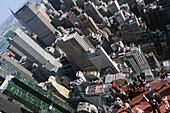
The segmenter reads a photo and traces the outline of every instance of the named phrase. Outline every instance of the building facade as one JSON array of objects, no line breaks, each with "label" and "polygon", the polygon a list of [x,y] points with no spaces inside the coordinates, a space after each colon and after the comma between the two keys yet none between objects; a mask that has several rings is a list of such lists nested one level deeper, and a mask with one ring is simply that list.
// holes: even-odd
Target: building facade
[{"label": "building facade", "polygon": [[37,7],[34,7],[34,5],[28,2],[27,4],[26,4],[20,9],[15,13],[13,11],[14,16],[19,20],[21,24],[29,30],[37,35],[39,40],[43,45],[47,46],[54,42],[56,38],[55,37],[56,35],[55,34],[56,30],[46,18],[42,15],[40,11],[35,8]]},{"label": "building facade", "polygon": [[90,51],[89,49],[89,53],[88,53],[90,61],[94,64],[99,71],[102,71],[100,70],[108,67],[111,67],[112,69],[115,73],[118,72],[119,72],[119,70],[116,63],[113,61],[112,60],[103,48],[104,47],[98,46],[96,50],[97,51]]},{"label": "building facade", "polygon": [[52,71],[56,72],[56,71],[60,65],[60,64],[53,56],[49,54],[44,50],[35,42],[23,31],[21,29],[17,28],[14,26],[13,26],[3,35],[7,38],[8,42],[18,49],[20,51],[34,62],[44,69],[44,71],[48,71],[48,72]]},{"label": "building facade", "polygon": [[23,75],[19,73],[14,74],[16,75],[9,75],[5,80],[0,87],[1,93],[8,96],[13,99],[16,100],[21,103],[26,107],[31,110],[35,112],[43,112],[54,113],[52,112],[59,113],[75,113],[75,110],[70,106],[66,103],[62,101],[56,97],[50,92],[46,91],[40,87]]},{"label": "building facade", "polygon": [[65,36],[58,39],[56,43],[58,47],[62,49],[63,52],[65,52],[69,59],[78,66],[80,70],[84,71],[91,70],[96,70],[95,66],[92,64],[88,58],[88,56],[87,52],[86,52],[89,47],[89,46],[77,32],[74,33],[69,35],[70,36],[65,35]]}]

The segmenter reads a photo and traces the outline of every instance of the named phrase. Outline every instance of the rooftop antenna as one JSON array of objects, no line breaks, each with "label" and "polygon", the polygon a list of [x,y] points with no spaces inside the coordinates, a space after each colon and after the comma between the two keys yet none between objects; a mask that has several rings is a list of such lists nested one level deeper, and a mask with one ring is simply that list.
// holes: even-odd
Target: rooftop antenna
[{"label": "rooftop antenna", "polygon": [[15,15],[15,13],[12,9],[8,7],[12,14]]}]

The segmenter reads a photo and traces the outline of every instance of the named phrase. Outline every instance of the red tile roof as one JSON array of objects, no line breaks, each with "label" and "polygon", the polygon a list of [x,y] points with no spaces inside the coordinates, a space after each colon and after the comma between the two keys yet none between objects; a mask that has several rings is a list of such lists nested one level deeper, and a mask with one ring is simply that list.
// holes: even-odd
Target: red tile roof
[{"label": "red tile roof", "polygon": [[[144,92],[140,92],[139,94],[134,94],[136,95],[131,101],[130,106],[131,106],[133,111],[135,112],[135,108],[139,107],[137,108],[141,109],[146,113],[153,113],[152,109],[149,103],[143,98],[143,94],[146,95],[147,98],[151,100],[151,98],[149,96],[149,92],[148,90]],[[158,92],[163,98],[166,96],[168,97],[168,101],[170,102],[170,84],[169,87],[165,86],[161,84],[154,84],[152,85],[151,86],[152,90],[154,90]],[[160,107],[162,113],[166,112],[165,111],[165,109],[163,105]],[[160,80],[155,80],[157,81],[150,82],[153,83],[160,82]],[[121,108],[120,110],[119,108],[118,113],[122,112],[123,113]]]}]

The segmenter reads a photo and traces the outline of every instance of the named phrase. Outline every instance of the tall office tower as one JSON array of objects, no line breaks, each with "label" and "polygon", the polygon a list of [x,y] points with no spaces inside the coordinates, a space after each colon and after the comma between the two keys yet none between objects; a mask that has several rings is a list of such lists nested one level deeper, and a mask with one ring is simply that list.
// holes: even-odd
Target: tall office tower
[{"label": "tall office tower", "polygon": [[102,16],[96,7],[93,2],[88,1],[87,4],[86,2],[84,6],[86,11],[88,15],[92,17],[96,23],[102,23],[104,20],[103,16]]},{"label": "tall office tower", "polygon": [[147,30],[146,29],[143,23],[138,21],[138,17],[137,19],[136,16],[132,15],[131,16],[128,20],[129,21],[127,21],[122,25],[121,25],[120,29],[121,27],[120,31],[121,33],[121,37],[125,42],[127,44],[132,43],[139,42],[139,40],[141,40],[145,38],[146,38],[146,40],[150,39],[148,37],[148,33],[143,31]]},{"label": "tall office tower", "polygon": [[73,12],[77,15],[80,15],[82,13],[82,9],[77,6],[75,6],[70,10]]},{"label": "tall office tower", "polygon": [[111,1],[109,0],[101,0],[107,4]]},{"label": "tall office tower", "polygon": [[66,75],[70,80],[74,80],[77,79],[76,74],[77,70],[77,66],[76,66],[68,60],[67,56],[62,56],[61,60],[60,58],[60,62],[61,62],[63,67],[63,71],[64,75]]},{"label": "tall office tower", "polygon": [[152,31],[156,31],[157,29],[162,30],[163,30],[163,27],[167,24],[169,23],[168,14],[167,16],[166,9],[156,5],[152,5],[154,6],[147,7],[143,9],[144,15],[146,19],[145,18],[146,24],[150,29]]},{"label": "tall office tower", "polygon": [[111,14],[114,15],[115,13],[116,12],[120,10],[120,8],[119,4],[117,0],[113,0],[115,1],[110,1],[108,4],[108,8]]},{"label": "tall office tower", "polygon": [[101,4],[103,5],[97,7],[97,8],[102,15],[105,16],[109,16],[108,13],[108,7],[106,3]]},{"label": "tall office tower", "polygon": [[77,0],[76,2],[79,8],[80,7],[82,9],[84,9],[84,6],[85,0]]},{"label": "tall office tower", "polygon": [[95,66],[92,64],[88,58],[88,55],[86,51],[89,47],[89,46],[77,32],[74,33],[69,35],[70,36],[65,35],[65,36],[58,39],[57,40],[56,45],[60,48],[61,48],[63,52],[65,52],[68,57],[69,57],[72,62],[78,66],[80,70],[85,71],[92,70],[96,70]]},{"label": "tall office tower", "polygon": [[87,0],[93,2],[95,6],[100,6],[102,1],[98,0]]},{"label": "tall office tower", "polygon": [[135,47],[131,48],[131,51],[126,52],[126,55],[125,53],[126,57],[133,57],[136,62],[136,63],[139,67],[142,72],[145,73],[146,76],[150,76],[153,80],[154,77],[152,71],[151,73],[151,69],[148,63],[148,62],[145,57],[140,47],[139,48]]},{"label": "tall office tower", "polygon": [[161,66],[159,62],[155,56],[153,52],[148,53],[150,54],[145,54],[145,56],[151,68],[152,69],[159,68],[160,70]]},{"label": "tall office tower", "polygon": [[120,25],[124,24],[124,23],[126,20],[126,18],[123,12],[123,10],[119,10],[121,11],[116,12],[114,16],[115,16],[116,19]]},{"label": "tall office tower", "polygon": [[50,17],[49,17],[44,9],[39,5],[37,5],[36,9],[46,18],[50,23],[51,21]]},{"label": "tall office tower", "polygon": [[[99,28],[98,27],[92,18],[90,17],[85,13],[80,15],[79,14],[79,19],[82,21],[84,26],[83,27],[85,26],[84,30],[85,29],[89,28],[92,32],[97,33],[97,32]],[[89,34],[90,32],[89,33],[85,33],[85,34]],[[81,23],[80,24],[81,26]],[[83,32],[83,31],[82,30],[82,32]]]},{"label": "tall office tower", "polygon": [[32,77],[32,73],[25,68],[19,64],[13,59],[12,59],[4,53],[0,53],[0,75],[2,78],[6,78],[7,75],[14,73],[16,73],[16,71],[22,73],[23,75],[27,75],[31,77]]},{"label": "tall office tower", "polygon": [[124,60],[128,67],[131,68],[134,74],[140,74],[141,72],[141,71],[133,56],[129,57],[125,57]]},{"label": "tall office tower", "polygon": [[[52,72],[52,71],[55,72],[57,71],[59,66],[60,66],[60,64],[53,56],[49,54],[44,50],[35,42],[23,31],[21,29],[17,28],[14,26],[12,26],[4,35],[4,37],[8,38],[8,39],[7,39],[9,42],[10,43],[20,51],[34,62],[37,64],[38,64],[38,66],[43,68],[45,72],[46,71],[49,72],[49,71]],[[47,76],[49,76],[48,74]],[[8,37],[11,37],[9,38]]]},{"label": "tall office tower", "polygon": [[34,62],[27,57],[25,56],[21,58],[19,62],[20,66],[21,65],[30,71],[34,70],[33,69]]},{"label": "tall office tower", "polygon": [[101,45],[108,54],[110,54],[111,49],[109,41],[104,37],[100,34],[95,34],[92,32],[87,36],[86,37],[91,43],[94,47],[98,47],[96,46]]},{"label": "tall office tower", "polygon": [[123,4],[128,3],[128,4],[131,8],[132,4],[135,4],[136,2],[136,0],[118,0],[119,5],[121,6]]},{"label": "tall office tower", "polygon": [[95,51],[93,50],[89,50],[88,53],[89,59],[96,67],[99,71],[102,69],[109,67],[113,68],[112,69],[115,73],[119,72],[119,70],[116,63],[112,60],[103,48],[104,47],[98,46],[96,50]]},{"label": "tall office tower", "polygon": [[126,12],[131,13],[132,12],[128,4],[126,3],[122,5],[121,4],[120,9],[122,9],[126,11]]},{"label": "tall office tower", "polygon": [[74,22],[78,22],[80,26],[80,27],[85,28],[85,26],[81,20],[79,17],[78,19],[78,17],[74,12],[70,11],[68,14],[68,18],[73,25],[76,23]]},{"label": "tall office tower", "polygon": [[63,26],[65,28],[69,28],[74,27],[75,22],[78,22],[81,27],[84,28],[85,28],[85,27],[82,22],[77,16],[74,12],[70,11],[69,12],[64,14],[58,19],[60,23],[59,22],[60,26]]},{"label": "tall office tower", "polygon": [[39,41],[40,41],[46,46],[47,46],[54,42],[56,38],[55,39],[55,34],[56,30],[46,18],[34,7],[34,5],[28,2],[27,4],[26,4],[15,13],[13,11],[14,16],[20,21],[22,25],[29,29],[30,31],[35,33],[39,37],[37,37]]},{"label": "tall office tower", "polygon": [[92,31],[86,38],[89,40],[94,47],[98,47],[97,46],[102,44],[102,36],[99,34],[94,34]]},{"label": "tall office tower", "polygon": [[87,35],[86,36],[90,34],[92,32],[94,32],[95,34],[99,34],[103,35],[109,42],[109,37],[107,33],[104,31],[103,31],[100,29],[98,27],[92,18],[90,17],[85,13],[84,13],[80,15],[79,16],[79,17],[83,24],[84,27],[85,25],[85,28],[80,28],[83,34]]},{"label": "tall office tower", "polygon": [[60,100],[59,97],[57,97],[50,92],[43,89],[29,79],[23,75],[19,73],[15,73],[15,75],[9,75],[5,80],[0,87],[0,90],[2,94],[6,95],[12,99],[13,99],[21,103],[26,107],[34,112],[38,112],[55,113],[75,113],[75,110],[70,106],[66,103]]},{"label": "tall office tower", "polygon": [[64,5],[69,8],[71,8],[75,6],[77,6],[76,1],[77,0],[62,0],[64,1]]},{"label": "tall office tower", "polygon": [[61,3],[62,5],[61,0],[48,0],[55,9],[56,11],[57,9],[57,11],[61,9]]}]

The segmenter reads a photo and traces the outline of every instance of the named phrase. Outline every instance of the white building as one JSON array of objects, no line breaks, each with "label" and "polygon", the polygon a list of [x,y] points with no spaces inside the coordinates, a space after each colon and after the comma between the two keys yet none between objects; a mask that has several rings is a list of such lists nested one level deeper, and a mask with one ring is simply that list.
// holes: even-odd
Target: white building
[{"label": "white building", "polygon": [[94,51],[88,51],[89,60],[92,62],[99,71],[104,68],[111,67],[115,73],[118,72],[119,72],[119,70],[116,63],[112,60],[103,48],[104,47],[98,46],[96,50]]},{"label": "white building", "polygon": [[15,47],[25,55],[30,58],[30,59],[41,67],[42,67],[47,70],[50,71],[54,71],[58,69],[61,65],[53,56],[48,53],[42,48],[33,40],[32,40],[30,36],[28,36],[25,32],[20,29],[15,27],[16,26],[12,26],[4,35],[4,37],[6,37],[9,43]]}]

